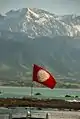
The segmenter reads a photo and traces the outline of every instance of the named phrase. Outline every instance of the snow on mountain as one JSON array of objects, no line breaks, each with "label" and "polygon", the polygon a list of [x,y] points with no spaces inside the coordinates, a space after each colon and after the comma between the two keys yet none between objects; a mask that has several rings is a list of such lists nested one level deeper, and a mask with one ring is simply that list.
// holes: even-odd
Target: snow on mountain
[{"label": "snow on mountain", "polygon": [[37,35],[37,37],[42,36],[46,36],[53,37],[58,35],[61,36],[66,36],[77,37],[75,36],[79,37],[80,35],[80,17],[75,15],[70,15],[58,16],[56,15],[43,10],[35,8],[31,9],[32,8],[25,8],[15,11],[12,10],[8,12],[4,18],[4,22],[0,22],[0,30],[8,30],[12,32],[23,32],[27,34],[29,36],[27,37],[35,38]]}]

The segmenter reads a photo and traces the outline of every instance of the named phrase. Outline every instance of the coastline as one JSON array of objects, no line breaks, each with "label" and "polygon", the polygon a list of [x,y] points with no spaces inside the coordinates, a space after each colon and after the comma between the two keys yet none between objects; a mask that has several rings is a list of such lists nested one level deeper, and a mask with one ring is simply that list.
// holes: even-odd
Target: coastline
[{"label": "coastline", "polygon": [[60,99],[42,99],[32,98],[34,99],[28,98],[20,98],[22,99],[18,98],[0,98],[0,107],[8,107],[6,108],[13,107],[36,107],[40,109],[41,108],[56,108],[60,110],[68,109],[69,110],[80,110],[80,102],[73,102],[67,101]]}]

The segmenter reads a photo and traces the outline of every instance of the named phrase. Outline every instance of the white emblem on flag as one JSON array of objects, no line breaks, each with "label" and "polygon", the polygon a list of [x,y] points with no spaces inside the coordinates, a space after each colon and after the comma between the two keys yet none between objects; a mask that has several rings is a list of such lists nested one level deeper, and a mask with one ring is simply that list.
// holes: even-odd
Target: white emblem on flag
[{"label": "white emblem on flag", "polygon": [[43,82],[47,80],[47,78],[48,80],[50,76],[49,73],[48,73],[45,71],[41,69],[41,70],[38,71],[37,76],[39,82]]}]

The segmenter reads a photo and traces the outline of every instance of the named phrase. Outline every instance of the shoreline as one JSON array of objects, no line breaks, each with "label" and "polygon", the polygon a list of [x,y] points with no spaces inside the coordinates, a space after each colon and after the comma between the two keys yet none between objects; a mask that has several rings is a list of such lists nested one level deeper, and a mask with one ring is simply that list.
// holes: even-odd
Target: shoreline
[{"label": "shoreline", "polygon": [[40,109],[41,108],[56,108],[60,110],[68,109],[69,110],[80,110],[80,102],[71,102],[60,99],[43,99],[31,98],[33,99],[29,98],[20,98],[22,99],[18,98],[0,98],[0,107],[8,107],[6,108],[13,107],[36,107]]}]

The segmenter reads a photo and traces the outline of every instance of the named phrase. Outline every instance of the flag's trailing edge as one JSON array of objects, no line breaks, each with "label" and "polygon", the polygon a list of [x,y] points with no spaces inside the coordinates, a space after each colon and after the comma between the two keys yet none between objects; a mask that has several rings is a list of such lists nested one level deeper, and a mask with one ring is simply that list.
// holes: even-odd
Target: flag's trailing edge
[{"label": "flag's trailing edge", "polygon": [[35,64],[33,66],[33,81],[35,81],[46,86],[47,87],[53,89],[54,88],[56,84],[56,80],[55,79],[51,74],[52,73],[50,73],[45,69]]}]

